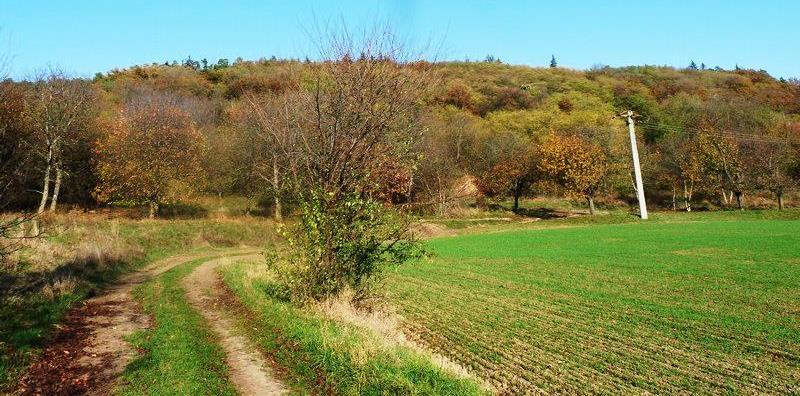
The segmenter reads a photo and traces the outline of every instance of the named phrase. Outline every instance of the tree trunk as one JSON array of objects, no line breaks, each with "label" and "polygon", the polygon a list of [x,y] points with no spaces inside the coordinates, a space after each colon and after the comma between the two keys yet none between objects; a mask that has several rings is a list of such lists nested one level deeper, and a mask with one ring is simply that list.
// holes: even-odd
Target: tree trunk
[{"label": "tree trunk", "polygon": [[777,197],[778,208],[779,210],[783,210],[784,206],[783,201],[783,195],[782,191],[780,191],[776,193]]},{"label": "tree trunk", "polygon": [[412,170],[409,177],[409,180],[406,192],[406,202],[409,203],[412,201],[412,194],[414,183],[414,174]]},{"label": "tree trunk", "polygon": [[47,164],[44,175],[42,193],[42,197],[38,208],[37,213],[41,213],[44,212],[49,194],[50,176],[52,164],[52,157],[53,153],[52,147],[48,149]]},{"label": "tree trunk", "polygon": [[743,193],[740,191],[735,191],[732,193],[734,193],[736,200],[737,206],[739,210],[744,210],[743,203]]},{"label": "tree trunk", "polygon": [[155,219],[158,209],[158,204],[155,200],[151,200],[149,204],[149,219]]},{"label": "tree trunk", "polygon": [[595,214],[595,206],[593,198],[593,196],[589,195],[586,196],[586,197],[589,207],[590,216]]},{"label": "tree trunk", "polygon": [[280,194],[280,186],[279,169],[277,159],[273,159],[273,170],[274,210],[274,219],[279,222],[283,221],[282,220],[282,204]]},{"label": "tree trunk", "polygon": [[34,237],[40,235],[39,220],[36,218],[34,218],[31,223],[31,232],[30,236]]},{"label": "tree trunk", "polygon": [[521,193],[520,195],[519,189],[514,189],[513,192],[514,203],[513,206],[513,212],[516,213],[519,209],[519,200]]},{"label": "tree trunk", "polygon": [[693,184],[690,188],[687,184],[685,180],[683,183],[684,191],[684,205],[685,209],[688,213],[692,211],[692,205],[691,201],[693,192]]},{"label": "tree trunk", "polygon": [[54,185],[53,193],[50,206],[50,211],[55,212],[60,191],[61,184],[63,171],[60,162],[56,162],[55,167],[55,171],[56,175]]},{"label": "tree trunk", "polygon": [[677,210],[676,197],[676,189],[674,185],[673,184],[672,191],[672,210],[675,211]]}]

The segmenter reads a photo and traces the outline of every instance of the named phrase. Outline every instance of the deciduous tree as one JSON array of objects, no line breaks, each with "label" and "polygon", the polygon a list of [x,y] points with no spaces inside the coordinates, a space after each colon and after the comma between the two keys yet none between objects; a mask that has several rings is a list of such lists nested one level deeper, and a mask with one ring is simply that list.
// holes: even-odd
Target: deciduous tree
[{"label": "deciduous tree", "polygon": [[[33,134],[35,149],[44,164],[41,197],[37,212],[44,212],[49,198],[51,212],[56,209],[65,172],[65,160],[67,152],[83,138],[93,117],[93,104],[94,92],[88,81],[70,78],[60,71],[53,70],[38,77],[33,84],[26,108],[26,115]],[[53,184],[52,195],[50,188],[51,180]]]},{"label": "deciduous tree", "polygon": [[167,95],[146,97],[128,104],[122,111],[114,128],[98,143],[97,152],[99,159],[97,170],[101,179],[101,184],[97,192],[101,201],[126,200],[149,204],[149,218],[155,218],[160,204],[168,200],[178,200],[191,190],[200,171],[199,150],[203,138],[196,130],[189,115],[177,107]]},{"label": "deciduous tree", "polygon": [[412,161],[414,142],[423,133],[417,118],[422,93],[429,85],[427,64],[412,62],[393,34],[379,31],[358,42],[348,34],[332,34],[324,47],[323,62],[314,69],[308,90],[282,96],[283,104],[290,110],[278,113],[270,123],[284,123],[284,115],[289,115],[289,138],[276,144],[276,148],[287,155],[290,187],[301,208],[299,227],[290,237],[295,254],[290,267],[280,272],[290,277],[294,295],[306,298],[323,299],[349,288],[355,292],[356,298],[363,297],[385,264],[405,262],[413,246],[407,237],[408,224],[398,214],[370,196],[375,187],[375,162],[383,158],[393,158],[402,161]]},{"label": "deciduous tree", "polygon": [[502,132],[490,131],[481,135],[476,143],[478,155],[470,167],[477,177],[477,184],[480,192],[489,197],[500,197],[504,198],[510,195],[514,200],[512,208],[515,213],[519,208],[519,200],[528,190],[537,177],[536,147],[530,137],[513,132]]},{"label": "deciduous tree", "polygon": [[562,136],[552,133],[542,144],[538,162],[539,170],[564,188],[569,194],[581,196],[586,199],[591,214],[595,214],[595,206],[594,199],[600,188],[602,180],[606,175],[608,168],[606,156],[601,147],[585,139],[575,135]]},{"label": "deciduous tree", "polygon": [[779,211],[784,208],[784,194],[797,186],[799,181],[795,172],[800,165],[800,146],[796,143],[800,138],[800,123],[782,120],[775,123],[766,135],[764,140],[754,142],[750,160],[753,167],[753,175],[756,185],[769,191],[775,196]]}]

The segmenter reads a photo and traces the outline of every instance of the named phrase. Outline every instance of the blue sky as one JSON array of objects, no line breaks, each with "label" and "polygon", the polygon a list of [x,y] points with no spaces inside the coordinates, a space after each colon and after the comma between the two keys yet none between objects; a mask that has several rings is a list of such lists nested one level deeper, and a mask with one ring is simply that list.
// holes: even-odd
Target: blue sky
[{"label": "blue sky", "polygon": [[85,77],[117,67],[191,57],[198,59],[280,57],[315,57],[311,30],[330,21],[342,21],[356,31],[380,21],[390,24],[401,36],[420,45],[433,41],[438,59],[483,59],[489,53],[511,64],[546,65],[553,53],[562,66],[584,69],[600,63],[613,66],[649,64],[684,66],[692,60],[709,66],[763,68],[778,77],[800,77],[800,1],[701,1],[491,1],[465,0],[393,1],[363,0],[319,2],[302,0],[282,1],[180,1],[0,0],[0,52],[12,56],[11,76],[21,78],[50,65]]}]

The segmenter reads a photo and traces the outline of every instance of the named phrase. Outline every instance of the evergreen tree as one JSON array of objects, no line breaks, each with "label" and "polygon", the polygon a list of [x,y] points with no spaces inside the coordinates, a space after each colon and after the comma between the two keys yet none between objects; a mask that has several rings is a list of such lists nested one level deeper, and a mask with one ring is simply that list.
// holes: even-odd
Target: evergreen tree
[{"label": "evergreen tree", "polygon": [[556,68],[558,64],[557,63],[556,58],[553,56],[555,55],[551,55],[550,67],[552,68]]},{"label": "evergreen tree", "polygon": [[690,64],[687,69],[690,70],[698,70],[698,67],[696,63],[692,60]]}]

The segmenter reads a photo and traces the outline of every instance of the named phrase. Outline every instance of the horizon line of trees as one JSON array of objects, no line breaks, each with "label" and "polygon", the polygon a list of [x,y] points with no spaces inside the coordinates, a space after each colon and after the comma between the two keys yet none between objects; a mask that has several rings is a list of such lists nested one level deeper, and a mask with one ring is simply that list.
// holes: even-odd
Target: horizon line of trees
[{"label": "horizon line of trees", "polygon": [[[432,210],[443,215],[457,198],[474,189],[489,199],[513,198],[515,211],[522,197],[537,193],[564,194],[585,200],[592,213],[597,196],[633,198],[623,123],[611,117],[620,109],[633,109],[644,117],[638,128],[644,144],[640,147],[649,202],[659,206],[691,210],[701,198],[743,208],[745,194],[769,192],[783,208],[785,195],[797,188],[800,85],[776,80],[758,71],[721,72],[715,81],[689,71],[636,67],[582,72],[473,64],[427,64],[442,83],[420,96],[421,104],[414,116],[427,130],[410,144],[419,160],[405,163],[386,160],[374,172],[383,176],[375,193],[391,204]],[[273,97],[307,91],[314,71],[326,63],[274,62],[259,63],[239,62],[219,68],[188,65],[180,66],[136,67],[86,81],[53,69],[29,81],[2,80],[0,113],[4,207],[43,211],[56,209],[61,201],[88,207],[108,202],[147,203],[155,217],[161,204],[180,200],[192,191],[270,197],[277,217],[281,217],[284,171],[273,156],[275,142],[268,141],[262,117],[280,107]],[[491,82],[473,72],[484,67],[498,78]],[[402,69],[417,74],[424,64],[408,63]],[[271,103],[262,105],[260,125],[254,103]],[[202,70],[211,70],[222,74],[212,77]],[[660,73],[671,74],[671,79],[658,78]]]}]

